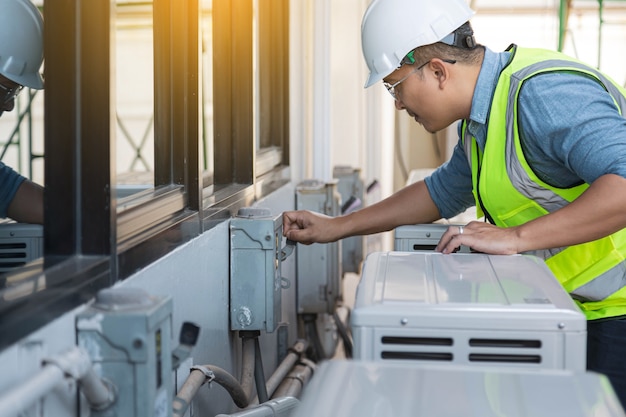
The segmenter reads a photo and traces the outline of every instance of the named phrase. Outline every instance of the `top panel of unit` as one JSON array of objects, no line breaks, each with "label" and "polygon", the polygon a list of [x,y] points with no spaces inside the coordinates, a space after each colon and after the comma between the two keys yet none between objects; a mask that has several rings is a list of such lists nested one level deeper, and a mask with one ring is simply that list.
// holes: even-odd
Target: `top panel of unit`
[{"label": "top panel of unit", "polygon": [[542,319],[547,313],[552,319],[557,312],[561,318],[580,320],[584,324],[583,316],[542,259],[533,256],[517,255],[511,256],[459,253],[445,255],[437,252],[374,252],[367,257],[357,291],[353,321],[359,322],[359,315],[412,314],[424,317],[446,314],[458,315],[461,319],[477,314],[482,317],[491,313],[502,316],[523,314],[525,320]]},{"label": "top panel of unit", "polygon": [[583,417],[595,415],[622,417],[623,411],[605,376],[589,372],[574,372],[559,370],[483,369],[444,365],[431,365],[409,366],[403,363],[333,360],[321,363],[303,396],[301,404],[292,415],[296,417],[311,417],[337,415],[344,417],[379,416],[410,417],[416,416],[513,417],[552,417],[556,416]]}]

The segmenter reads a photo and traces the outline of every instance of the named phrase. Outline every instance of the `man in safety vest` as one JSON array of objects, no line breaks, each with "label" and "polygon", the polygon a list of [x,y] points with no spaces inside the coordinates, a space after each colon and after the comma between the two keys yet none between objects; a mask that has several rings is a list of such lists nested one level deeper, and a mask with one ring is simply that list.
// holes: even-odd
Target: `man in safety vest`
[{"label": "man in safety vest", "polygon": [[462,227],[451,226],[442,237],[436,250],[449,254],[462,245],[490,254],[531,253],[542,257],[588,318],[587,368],[607,375],[622,404],[626,406],[626,124],[626,90],[593,68],[556,52],[512,46],[500,54],[476,43],[469,20],[473,13],[464,0],[373,0],[362,21],[362,51],[370,72],[365,88],[381,81],[395,100],[396,109],[405,111],[429,132],[437,132],[459,120],[459,141],[450,160],[424,180],[411,184],[385,200],[347,215],[333,218],[306,211],[284,212],[284,233],[288,238],[302,243],[329,242],[350,236],[389,231],[401,225],[427,223],[457,215],[473,205],[486,222],[474,221]]}]

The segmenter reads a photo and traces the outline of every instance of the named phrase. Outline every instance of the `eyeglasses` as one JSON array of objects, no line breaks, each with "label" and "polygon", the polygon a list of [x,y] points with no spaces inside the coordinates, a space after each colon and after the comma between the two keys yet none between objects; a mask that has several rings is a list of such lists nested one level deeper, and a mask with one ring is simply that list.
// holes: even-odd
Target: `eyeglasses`
[{"label": "eyeglasses", "polygon": [[[398,81],[392,84],[385,82],[383,84],[387,90],[395,100],[398,100],[399,94],[396,90],[397,86],[403,82],[407,79],[412,75],[420,70],[429,63],[433,60],[431,59],[421,64],[415,68],[405,76]],[[454,64],[458,61],[455,60],[443,59],[443,61],[450,64]]]},{"label": "eyeglasses", "polygon": [[0,99],[0,103],[5,104],[12,100],[19,94],[23,87],[23,86],[19,85],[12,87],[8,87],[1,83],[0,84],[0,97],[2,97],[2,99]]}]

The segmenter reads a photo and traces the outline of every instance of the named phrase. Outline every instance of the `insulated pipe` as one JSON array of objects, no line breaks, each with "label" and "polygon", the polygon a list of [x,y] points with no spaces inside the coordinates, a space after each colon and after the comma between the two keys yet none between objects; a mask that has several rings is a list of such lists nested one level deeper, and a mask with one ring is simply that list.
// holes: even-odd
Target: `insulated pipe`
[{"label": "insulated pipe", "polygon": [[207,375],[202,370],[192,369],[189,375],[183,385],[178,392],[172,403],[174,417],[183,416],[187,410],[191,401],[195,396],[200,387],[207,381]]},{"label": "insulated pipe", "polygon": [[[269,397],[271,398],[276,389],[300,358],[301,355],[305,353],[308,347],[308,342],[305,340],[297,340],[289,350],[289,352],[282,361],[271,376],[266,383],[266,389]],[[259,403],[258,396],[251,403],[251,405],[255,405]]]},{"label": "insulated pipe", "polygon": [[247,398],[252,398],[254,383],[255,349],[254,344],[254,339],[249,337],[242,336],[242,368],[240,381]]},{"label": "insulated pipe", "polygon": [[55,366],[45,366],[37,375],[2,396],[0,400],[0,416],[5,417],[15,417],[50,391],[64,380],[64,374],[62,370]]},{"label": "insulated pipe", "polygon": [[291,416],[294,410],[299,406],[300,402],[298,399],[291,397],[283,397],[270,400],[253,408],[249,408],[245,410],[231,414],[220,414],[214,417],[284,417]]},{"label": "insulated pipe", "polygon": [[268,394],[271,398],[274,392],[285,377],[294,366],[300,357],[306,350],[308,347],[308,343],[304,340],[297,340],[281,363],[269,379],[266,384]]},{"label": "insulated pipe", "polygon": [[81,390],[87,399],[91,409],[99,411],[106,409],[115,402],[116,392],[116,387],[110,382],[104,379],[101,379],[91,367],[87,372],[84,377],[79,380]]},{"label": "insulated pipe", "polygon": [[282,382],[274,394],[277,397],[299,397],[304,387],[313,374],[316,365],[311,360],[302,360],[299,364],[295,366],[290,374]]},{"label": "insulated pipe", "polygon": [[115,387],[104,382],[94,371],[88,354],[82,348],[74,347],[63,354],[45,359],[41,371],[32,378],[5,394],[0,400],[0,417],[17,415],[25,409],[47,394],[64,381],[67,376],[77,381],[91,408],[95,410],[104,410],[115,402]]},{"label": "insulated pipe", "polygon": [[187,410],[191,401],[196,394],[199,388],[205,383],[214,381],[223,387],[230,395],[236,405],[240,408],[245,408],[248,404],[248,399],[237,379],[222,368],[212,365],[193,366],[189,376],[177,394],[173,402],[173,417],[182,417]]}]

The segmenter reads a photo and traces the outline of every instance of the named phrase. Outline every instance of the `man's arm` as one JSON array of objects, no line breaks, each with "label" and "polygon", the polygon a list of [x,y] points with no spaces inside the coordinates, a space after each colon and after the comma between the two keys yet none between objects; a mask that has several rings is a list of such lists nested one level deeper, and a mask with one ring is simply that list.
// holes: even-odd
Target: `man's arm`
[{"label": "man's arm", "polygon": [[516,227],[500,228],[486,223],[472,222],[465,226],[462,235],[456,227],[451,227],[442,237],[437,250],[448,254],[461,245],[466,245],[477,251],[493,254],[515,254],[529,251],[569,246],[596,240],[626,228],[626,179],[615,174],[607,174],[597,179],[580,197],[561,209]]},{"label": "man's arm", "polygon": [[441,217],[423,180],[406,187],[389,197],[373,205],[351,213],[347,215],[334,218],[309,211],[292,211],[283,213],[283,233],[289,239],[306,244],[331,242],[350,236],[371,234],[391,230],[401,225],[433,222]]},{"label": "man's arm", "polygon": [[43,187],[27,179],[20,185],[8,208],[7,213],[9,217],[18,222],[38,224],[43,224]]}]

